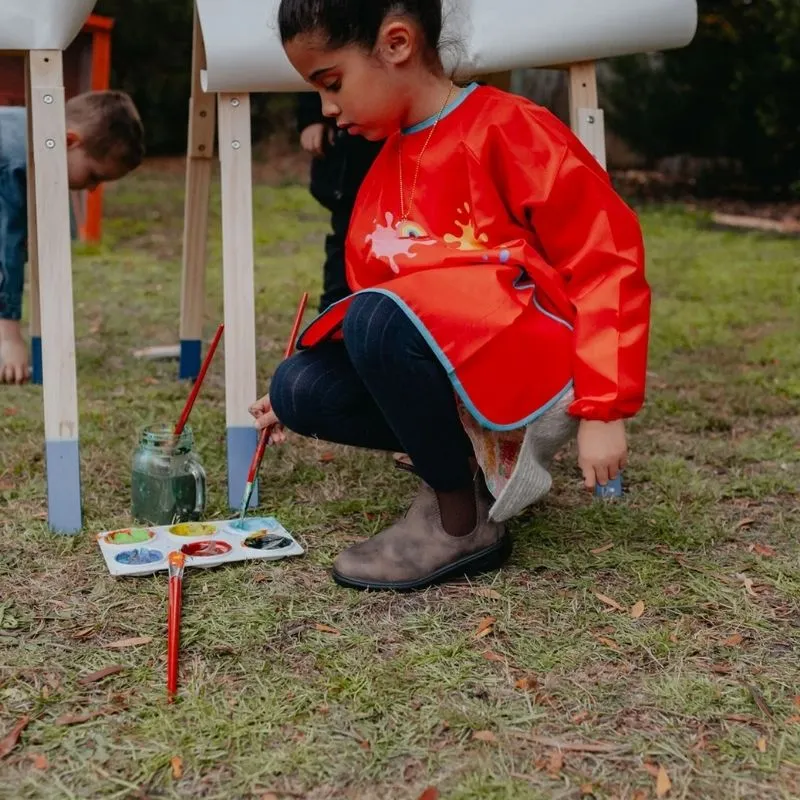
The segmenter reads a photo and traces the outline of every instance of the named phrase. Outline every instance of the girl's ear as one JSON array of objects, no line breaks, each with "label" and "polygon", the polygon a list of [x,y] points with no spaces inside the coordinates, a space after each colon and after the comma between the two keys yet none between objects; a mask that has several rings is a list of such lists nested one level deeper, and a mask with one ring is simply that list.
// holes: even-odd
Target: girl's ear
[{"label": "girl's ear", "polygon": [[66,133],[66,139],[67,149],[71,149],[82,144],[82,139],[79,133],[73,130],[68,129]]},{"label": "girl's ear", "polygon": [[410,61],[416,49],[418,36],[416,29],[401,19],[394,19],[384,23],[379,32],[376,44],[376,51],[386,61],[395,65],[400,65]]}]

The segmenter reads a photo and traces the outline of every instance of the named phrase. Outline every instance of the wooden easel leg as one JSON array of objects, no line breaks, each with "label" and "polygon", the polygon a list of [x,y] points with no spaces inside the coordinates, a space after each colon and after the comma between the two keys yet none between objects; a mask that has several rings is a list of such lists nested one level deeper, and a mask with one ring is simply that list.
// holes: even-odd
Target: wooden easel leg
[{"label": "wooden easel leg", "polygon": [[[239,508],[246,483],[249,464],[257,444],[257,434],[247,408],[256,399],[254,270],[250,101],[249,94],[221,93],[218,97],[219,145],[220,162],[225,342],[225,370],[229,504],[234,510]],[[257,504],[257,492],[253,493],[251,508]]]},{"label": "wooden easel leg", "polygon": [[33,252],[39,267],[41,316],[44,418],[49,522],[52,529],[61,533],[77,533],[82,527],[77,390],[72,285],[68,179],[66,153],[65,101],[61,51],[40,50],[27,53],[28,69],[27,101],[31,132],[29,144],[33,162],[33,205],[35,220],[35,242]]},{"label": "wooden easel leg", "polygon": [[603,111],[598,106],[596,70],[594,61],[569,66],[570,99],[570,120],[572,129],[602,166],[606,169],[606,155]]},{"label": "wooden easel leg", "polygon": [[215,126],[215,95],[203,93],[200,81],[200,73],[206,62],[204,45],[199,21],[195,10],[192,63],[192,90],[189,108],[188,141],[186,174],[181,301],[179,378],[195,380],[199,372],[201,363],[203,316],[205,292],[207,226]]},{"label": "wooden easel leg", "polygon": [[[35,179],[35,165],[33,155],[33,149],[30,145],[33,141],[32,124],[32,114],[28,112],[27,123],[27,137],[29,145],[27,153],[27,176],[28,256],[30,301],[31,378],[33,384],[42,384],[42,357],[38,251],[37,242]],[[25,83],[28,108],[30,108],[30,84],[29,59],[25,58]]]}]

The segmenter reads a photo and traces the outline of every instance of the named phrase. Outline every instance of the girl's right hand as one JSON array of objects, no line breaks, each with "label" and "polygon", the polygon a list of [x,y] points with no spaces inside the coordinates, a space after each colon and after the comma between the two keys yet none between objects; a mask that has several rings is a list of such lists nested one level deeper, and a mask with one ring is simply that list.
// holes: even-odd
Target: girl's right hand
[{"label": "girl's right hand", "polygon": [[255,419],[255,426],[260,432],[266,428],[272,427],[272,431],[269,437],[268,444],[281,444],[286,441],[286,434],[272,408],[269,395],[265,395],[249,407],[249,412]]}]

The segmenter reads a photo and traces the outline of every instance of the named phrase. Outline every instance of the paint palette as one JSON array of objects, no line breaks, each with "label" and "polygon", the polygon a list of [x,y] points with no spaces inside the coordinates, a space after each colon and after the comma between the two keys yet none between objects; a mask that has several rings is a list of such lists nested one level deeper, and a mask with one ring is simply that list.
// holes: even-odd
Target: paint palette
[{"label": "paint palette", "polygon": [[97,541],[111,574],[117,576],[147,575],[168,570],[168,554],[178,549],[186,555],[186,567],[210,567],[232,562],[261,559],[275,560],[303,554],[304,550],[274,517],[256,517],[252,518],[207,522],[192,522],[161,526],[127,528],[98,534]]}]

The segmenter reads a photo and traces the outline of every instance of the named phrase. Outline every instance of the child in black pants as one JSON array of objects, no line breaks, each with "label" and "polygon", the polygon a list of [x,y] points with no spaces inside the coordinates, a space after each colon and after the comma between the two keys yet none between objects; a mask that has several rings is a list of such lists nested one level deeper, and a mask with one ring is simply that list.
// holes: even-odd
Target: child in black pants
[{"label": "child in black pants", "polygon": [[323,291],[319,306],[320,312],[350,294],[345,271],[345,240],[355,199],[361,183],[382,146],[382,142],[371,142],[357,135],[352,135],[336,128],[335,122],[323,116],[319,93],[309,92],[298,95],[297,124],[303,148],[313,156],[310,185],[311,194],[320,204],[331,212],[331,232],[326,238],[323,277]]}]

